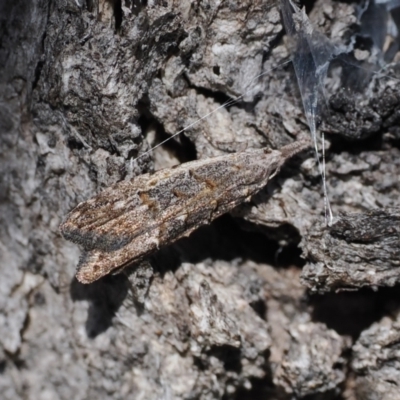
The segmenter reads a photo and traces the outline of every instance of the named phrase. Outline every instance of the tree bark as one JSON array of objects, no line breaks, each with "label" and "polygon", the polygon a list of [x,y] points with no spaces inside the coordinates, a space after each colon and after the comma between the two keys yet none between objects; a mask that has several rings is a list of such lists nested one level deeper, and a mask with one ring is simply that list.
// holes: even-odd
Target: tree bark
[{"label": "tree bark", "polygon": [[[331,113],[323,119],[327,140],[326,173],[334,223],[327,227],[323,218],[324,198],[313,149],[294,157],[266,187],[249,202],[174,244],[159,250],[153,257],[120,275],[109,275],[92,284],[83,286],[73,277],[81,250],[61,237],[58,227],[69,210],[113,183],[184,162],[253,148],[270,147],[278,149],[309,131],[292,69],[286,64],[291,50],[280,19],[279,4],[268,0],[205,2],[118,0],[17,0],[0,4],[0,271],[0,388],[3,399],[162,399],[294,399],[399,399],[400,365],[399,229],[400,159],[399,141],[400,95],[395,61],[381,74],[364,74],[364,90],[344,91],[341,83],[357,72],[330,77],[328,105]],[[331,39],[348,41],[359,28],[355,6],[346,2],[316,1],[309,17],[314,27]],[[187,130],[150,153],[148,149],[187,126]],[[244,94],[240,101],[207,115],[226,101]]]}]

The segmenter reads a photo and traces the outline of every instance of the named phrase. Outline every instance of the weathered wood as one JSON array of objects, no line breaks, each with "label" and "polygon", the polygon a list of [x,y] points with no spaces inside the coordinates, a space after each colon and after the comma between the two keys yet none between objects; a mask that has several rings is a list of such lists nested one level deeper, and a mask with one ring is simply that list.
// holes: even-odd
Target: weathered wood
[{"label": "weathered wood", "polygon": [[[327,187],[336,224],[324,229],[324,204],[319,173],[312,150],[293,158],[252,202],[234,210],[235,219],[227,215],[157,253],[148,262],[123,275],[107,276],[90,285],[82,285],[73,279],[80,249],[62,238],[58,229],[64,215],[76,206],[115,183],[194,159],[203,160],[230,152],[271,148],[276,150],[295,141],[308,130],[292,69],[288,66],[272,70],[290,57],[277,5],[268,1],[185,2],[181,1],[17,0],[0,2],[0,389],[2,399],[35,398],[85,399],[90,398],[200,399],[291,398],[307,395],[309,399],[333,398],[344,391],[349,399],[394,398],[399,368],[395,342],[398,328],[388,317],[396,314],[400,302],[394,290],[382,288],[398,283],[398,224],[400,157],[398,145],[399,99],[395,65],[368,80],[367,91],[335,91],[343,86],[339,73],[332,76],[328,86],[330,115],[324,122],[331,135],[327,144]],[[312,6],[311,23],[329,38],[348,43],[358,26],[354,4],[319,0]],[[233,97],[243,94],[242,101],[214,113],[152,153],[146,153],[150,146],[189,125]],[[302,279],[313,289],[332,292],[320,298],[318,313],[307,288],[300,283],[301,266],[306,262]],[[369,322],[350,332],[356,344],[349,339],[347,325],[374,306]],[[353,304],[344,303],[336,288],[364,289],[352,294]],[[307,259],[300,259],[300,242]]]},{"label": "weathered wood", "polygon": [[303,282],[313,291],[321,291],[367,287],[376,288],[380,286],[393,286],[400,283],[400,208],[388,208],[357,214],[349,214],[341,215],[331,227],[315,225],[308,235],[304,237],[302,245],[305,258],[309,261],[303,270],[302,277]]}]

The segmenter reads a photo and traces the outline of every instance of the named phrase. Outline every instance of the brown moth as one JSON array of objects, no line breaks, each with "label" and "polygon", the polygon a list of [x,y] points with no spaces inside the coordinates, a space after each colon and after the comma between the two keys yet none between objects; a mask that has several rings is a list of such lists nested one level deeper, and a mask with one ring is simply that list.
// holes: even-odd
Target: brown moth
[{"label": "brown moth", "polygon": [[280,169],[286,160],[311,145],[308,141],[297,141],[278,150],[262,149],[255,149],[203,160],[188,162],[173,168],[161,170],[153,174],[144,174],[127,181],[121,181],[106,189],[96,196],[80,204],[68,214],[60,229],[65,238],[82,246],[84,251],[78,264],[76,278],[82,283],[91,283],[107,274],[119,272],[124,268],[143,259],[162,246],[170,244],[178,239],[189,235],[192,231],[231,210],[242,202],[247,201],[267,183]]}]

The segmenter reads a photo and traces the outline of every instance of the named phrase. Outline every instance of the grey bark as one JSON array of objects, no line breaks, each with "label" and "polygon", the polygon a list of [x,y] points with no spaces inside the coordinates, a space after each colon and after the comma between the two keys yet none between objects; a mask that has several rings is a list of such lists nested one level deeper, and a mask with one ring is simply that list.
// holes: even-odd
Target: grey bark
[{"label": "grey bark", "polygon": [[[330,116],[325,122],[325,131],[330,132],[327,156],[327,181],[335,223],[329,228],[323,224],[324,200],[313,150],[296,158],[251,202],[161,252],[126,275],[109,276],[91,285],[80,285],[73,277],[80,249],[61,238],[58,227],[64,215],[76,205],[114,182],[191,159],[264,146],[279,148],[308,130],[291,68],[273,69],[289,57],[278,7],[269,1],[183,2],[175,1],[37,0],[0,3],[0,271],[0,388],[3,399],[143,399],[298,398],[399,399],[400,357],[398,346],[399,219],[400,165],[398,134],[400,98],[395,64],[382,75],[365,78],[368,87],[360,93],[342,91],[331,81]],[[317,1],[310,16],[314,26],[335,40],[351,37],[358,24],[353,4]],[[244,93],[242,102],[212,114],[153,153],[145,153],[153,145],[215,109],[224,100]],[[268,70],[259,80],[251,78]],[[349,288],[353,293],[336,293]]]}]

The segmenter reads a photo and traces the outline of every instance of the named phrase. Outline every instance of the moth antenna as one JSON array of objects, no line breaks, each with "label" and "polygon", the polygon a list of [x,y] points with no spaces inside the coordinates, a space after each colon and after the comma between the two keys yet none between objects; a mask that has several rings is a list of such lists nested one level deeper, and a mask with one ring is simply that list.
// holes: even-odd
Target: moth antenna
[{"label": "moth antenna", "polygon": [[[169,137],[130,161],[132,162],[136,161],[141,158],[150,153],[154,150],[163,145],[175,137],[186,131],[200,122],[213,114],[223,108],[233,105],[237,103],[247,94],[253,89],[251,88],[235,99],[231,99],[227,101],[213,110],[198,119],[180,130]],[[282,63],[281,63],[275,67],[261,73],[253,78],[248,84],[248,87],[252,85],[254,81],[267,74],[271,73],[271,72],[288,64],[291,63],[291,60],[288,60]]]}]

